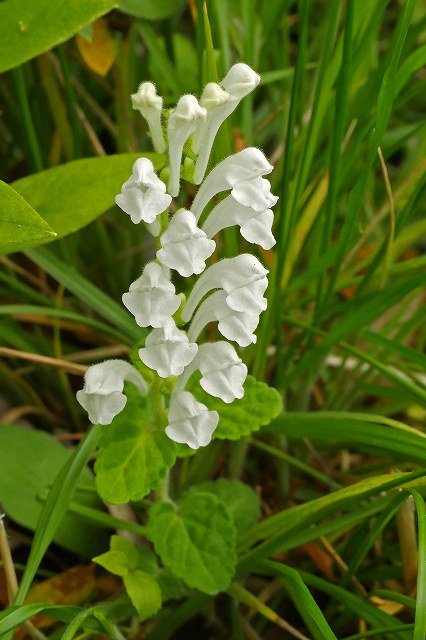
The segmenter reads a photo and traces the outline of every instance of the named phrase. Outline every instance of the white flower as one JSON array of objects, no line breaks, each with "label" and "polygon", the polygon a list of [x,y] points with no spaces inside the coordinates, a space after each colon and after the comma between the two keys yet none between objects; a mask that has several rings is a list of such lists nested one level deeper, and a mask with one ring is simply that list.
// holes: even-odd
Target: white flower
[{"label": "white flower", "polygon": [[211,256],[215,248],[215,242],[207,238],[206,234],[202,230],[198,228],[196,220],[192,212],[182,209],[175,214],[171,219],[168,228],[162,235],[160,239],[161,247],[157,252],[157,258],[165,265],[172,269],[176,270],[181,275],[185,277],[201,273],[205,268],[205,260]]},{"label": "white flower", "polygon": [[163,98],[157,95],[155,85],[150,82],[144,82],[140,84],[137,92],[131,95],[131,99],[133,108],[139,111],[147,121],[150,131],[153,144],[157,153],[164,153],[165,149],[165,143],[161,123],[161,115],[163,103]]},{"label": "white flower", "polygon": [[225,190],[234,188],[238,182],[251,180],[270,173],[274,169],[261,150],[253,147],[250,147],[226,158],[213,168],[200,187],[191,207],[191,210],[198,220],[207,203],[218,193]]},{"label": "white flower", "polygon": [[173,319],[171,318],[165,321],[164,327],[153,329],[146,339],[145,346],[138,351],[140,358],[144,364],[152,369],[156,370],[159,376],[165,378],[172,376],[179,376],[187,365],[191,362],[197,353],[198,347],[197,343],[190,343],[185,332],[178,329]]},{"label": "white flower", "polygon": [[248,241],[259,245],[265,249],[270,249],[276,242],[271,230],[274,216],[271,209],[267,209],[263,211],[257,211],[252,207],[243,205],[236,201],[234,197],[230,195],[223,200],[212,210],[202,228],[202,229],[210,239],[223,229],[234,225],[238,225],[242,236]]},{"label": "white flower", "polygon": [[109,360],[89,367],[85,373],[83,389],[77,392],[76,397],[81,406],[88,412],[89,420],[94,424],[106,425],[111,423],[114,417],[121,412],[127,402],[127,398],[123,393],[124,381],[128,380],[134,384],[142,395],[146,395],[148,388],[141,374],[131,365],[127,362],[122,360]]},{"label": "white flower", "polygon": [[279,197],[271,193],[271,185],[269,181],[261,177],[258,177],[251,180],[241,181],[234,186],[231,192],[232,197],[241,204],[248,207],[252,207],[255,211],[260,212],[273,207],[277,202]]},{"label": "white flower", "polygon": [[156,216],[168,208],[171,202],[171,196],[166,193],[166,186],[158,177],[155,172],[151,160],[144,158],[139,158],[134,164],[131,177],[123,184],[121,194],[117,195],[115,199],[118,206],[126,213],[130,215],[132,222],[136,224],[141,222],[152,223],[156,220]]},{"label": "white flower", "polygon": [[256,343],[257,339],[254,332],[259,323],[259,314],[252,314],[234,310],[226,304],[227,293],[220,289],[205,299],[196,311],[188,331],[188,338],[192,341],[196,341],[200,333],[207,324],[214,321],[218,321],[218,328],[221,334],[229,340],[235,341],[241,347],[245,347],[252,343]]},{"label": "white flower", "polygon": [[220,84],[210,83],[205,87],[199,103],[207,109],[207,119],[200,129],[194,144],[194,150],[199,153],[196,164],[194,175],[195,184],[200,184],[204,176],[215,137],[219,128],[224,121],[237,107],[240,101],[258,85],[260,78],[247,64],[239,63],[233,66]]},{"label": "white flower", "polygon": [[206,109],[200,106],[197,99],[192,95],[184,95],[179,100],[175,109],[171,112],[168,125],[169,165],[170,169],[169,192],[173,197],[177,196],[179,192],[180,168],[184,144],[206,117]]},{"label": "white flower", "polygon": [[201,345],[195,358],[185,370],[179,379],[176,388],[180,390],[184,388],[187,382],[195,370],[199,369],[202,375],[200,382],[201,387],[212,396],[220,398],[226,403],[231,403],[236,399],[242,398],[244,394],[243,384],[247,376],[247,368],[237,354],[233,346],[227,342],[223,341],[208,343]]},{"label": "white flower", "polygon": [[268,272],[261,264],[257,258],[249,254],[242,254],[233,258],[224,259],[212,265],[200,276],[192,290],[182,311],[182,318],[185,322],[189,321],[202,298],[213,289],[223,288],[227,293],[226,304],[234,310],[257,315],[266,308],[267,302],[263,295],[268,285],[267,276]]},{"label": "white flower", "polygon": [[157,328],[162,327],[165,323],[178,309],[181,302],[181,298],[175,294],[175,288],[168,276],[168,270],[161,265],[155,262],[150,262],[146,266],[141,276],[134,282],[130,285],[129,292],[123,294],[122,298],[124,306],[133,314],[138,325],[142,327],[146,327],[151,326]]},{"label": "white flower", "polygon": [[197,449],[210,443],[212,434],[216,428],[220,417],[216,411],[209,411],[207,407],[201,403],[197,402],[193,395],[187,391],[183,391],[172,395],[168,415],[169,423],[165,431],[169,438],[179,443],[185,443],[193,449]]}]

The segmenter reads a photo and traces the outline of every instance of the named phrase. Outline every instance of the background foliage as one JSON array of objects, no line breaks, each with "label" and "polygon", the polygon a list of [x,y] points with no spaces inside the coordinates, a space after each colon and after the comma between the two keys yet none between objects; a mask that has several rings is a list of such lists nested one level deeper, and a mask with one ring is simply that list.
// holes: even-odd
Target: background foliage
[{"label": "background foliage", "polygon": [[[424,503],[425,436],[421,426],[425,416],[425,171],[426,7],[423,0],[331,0],[207,1],[140,0],[67,2],[4,0],[0,3],[0,151],[0,296],[1,361],[0,497],[20,582],[18,594],[0,588],[4,610],[0,615],[0,635],[32,619],[19,633],[35,637],[85,637],[205,638],[424,639],[426,628],[426,517]],[[269,302],[254,345],[243,356],[255,378],[277,388],[285,409],[280,413],[280,400],[250,382],[244,401],[222,420],[218,439],[191,457],[155,435],[141,443],[136,419],[128,426],[137,445],[129,442],[137,466],[151,451],[156,481],[133,485],[125,480],[133,466],[120,470],[123,483],[112,487],[106,456],[120,423],[103,432],[96,427],[82,440],[88,425],[74,398],[86,365],[111,356],[125,357],[141,335],[121,303],[121,295],[154,252],[153,244],[112,204],[137,155],[151,150],[144,122],[131,108],[129,96],[142,80],[153,80],[168,107],[183,93],[200,93],[203,84],[241,59],[261,73],[262,84],[235,112],[215,143],[216,160],[249,144],[261,147],[276,166],[272,191],[280,194],[275,223],[276,248],[259,256],[270,269]],[[107,509],[96,495],[90,461],[100,439],[98,489],[105,500],[134,503]],[[230,231],[217,252],[222,258],[244,249],[244,242]],[[164,499],[164,486],[157,484],[176,460],[169,489],[181,516]],[[198,554],[200,535],[208,548],[197,564],[186,564],[178,549]],[[164,518],[173,523],[177,552],[164,538]],[[108,534],[120,530],[132,536],[127,545],[114,537],[108,550]],[[116,579],[87,563],[94,556]],[[10,579],[3,540],[3,574]],[[133,545],[143,536],[152,546]],[[71,455],[67,445],[81,441]]]}]

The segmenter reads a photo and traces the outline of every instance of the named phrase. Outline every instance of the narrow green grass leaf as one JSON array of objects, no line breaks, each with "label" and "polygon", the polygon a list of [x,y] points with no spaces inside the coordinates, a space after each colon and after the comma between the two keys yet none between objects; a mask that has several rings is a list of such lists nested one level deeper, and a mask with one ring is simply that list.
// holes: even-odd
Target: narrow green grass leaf
[{"label": "narrow green grass leaf", "polygon": [[44,248],[34,248],[26,252],[28,257],[83,302],[90,306],[96,313],[112,323],[112,325],[121,330],[129,339],[131,344],[135,341],[140,340],[143,333],[135,324],[133,318],[126,312],[124,308],[90,282],[83,276],[48,250]]},{"label": "narrow green grass leaf", "polygon": [[418,527],[418,565],[417,588],[417,597],[413,640],[423,640],[426,636],[426,511],[424,499],[417,491],[410,490],[414,500],[417,513]]},{"label": "narrow green grass leaf", "polygon": [[27,564],[19,586],[19,589],[14,603],[22,605],[45,552],[52,541],[61,523],[71,501],[81,475],[96,447],[100,434],[100,427],[92,427],[69,458],[56,478],[41,511]]},{"label": "narrow green grass leaf", "polygon": [[310,632],[316,640],[337,640],[337,638],[328,624],[321,610],[315,601],[302,579],[299,573],[294,569],[283,564],[273,561],[266,561],[261,564],[260,571],[263,568],[271,570],[274,574],[279,576],[285,587],[289,595]]},{"label": "narrow green grass leaf", "polygon": [[377,455],[385,455],[390,452],[394,457],[426,465],[426,438],[424,434],[408,427],[404,430],[394,426],[374,423],[374,416],[367,422],[355,415],[349,413],[329,412],[321,412],[317,413],[287,413],[282,417],[277,418],[265,429],[274,433],[280,433],[292,438],[310,438],[321,441],[336,441],[342,446],[349,442],[356,448],[366,446]]},{"label": "narrow green grass leaf", "polygon": [[86,25],[115,7],[119,3],[114,0],[87,0],[83,3],[79,0],[69,0],[65,3],[53,3],[49,0],[34,0],[30,3],[25,0],[15,0],[0,3],[0,22],[1,28],[0,51],[0,72],[13,68],[49,49],[75,34]]}]

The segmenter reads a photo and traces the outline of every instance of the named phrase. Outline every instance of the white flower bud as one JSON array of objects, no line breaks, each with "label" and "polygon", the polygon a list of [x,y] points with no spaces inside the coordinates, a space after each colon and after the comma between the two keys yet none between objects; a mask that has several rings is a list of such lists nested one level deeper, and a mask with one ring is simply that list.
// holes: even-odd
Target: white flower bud
[{"label": "white flower bud", "polygon": [[166,186],[158,177],[155,173],[151,160],[144,158],[139,158],[134,164],[131,177],[123,184],[121,194],[116,196],[115,201],[120,208],[131,217],[132,222],[136,224],[143,221],[149,224],[156,220],[156,216],[168,208],[171,202],[171,196],[166,193]]},{"label": "white flower bud", "polygon": [[213,289],[221,288],[227,292],[226,304],[234,310],[257,315],[266,308],[267,302],[263,295],[268,285],[267,276],[268,271],[263,267],[257,258],[249,254],[242,254],[233,258],[224,259],[212,265],[200,276],[192,290],[182,311],[182,318],[185,322],[189,321],[202,298]]},{"label": "white flower bud", "polygon": [[132,382],[142,395],[146,395],[148,388],[141,374],[128,362],[121,360],[109,360],[89,367],[85,373],[83,390],[78,390],[76,396],[79,403],[88,413],[89,419],[93,424],[107,425],[111,423],[114,417],[121,412],[127,401],[126,395],[122,394],[125,380]]},{"label": "white flower bud", "polygon": [[196,401],[193,395],[185,391],[172,394],[168,415],[169,419],[169,423],[165,431],[169,438],[179,443],[184,443],[193,449],[197,449],[210,443],[212,434],[218,425],[219,417],[217,411],[209,411],[205,405]]},{"label": "white flower bud", "polygon": [[179,378],[176,388],[180,390],[184,388],[191,375],[198,369],[202,375],[200,382],[201,387],[212,396],[220,398],[226,403],[231,403],[236,399],[242,398],[244,394],[243,384],[247,376],[247,368],[237,354],[233,346],[227,342],[223,341],[203,344],[199,347],[197,355]]},{"label": "white flower bud", "polygon": [[211,256],[215,248],[215,242],[207,238],[206,234],[202,230],[198,228],[196,220],[193,214],[189,210],[182,209],[175,214],[171,219],[167,229],[160,238],[161,248],[157,252],[157,258],[166,266],[177,271],[181,275],[185,277],[201,273],[205,268],[205,260]]},{"label": "white flower bud", "polygon": [[161,265],[155,262],[150,262],[146,266],[141,276],[134,282],[130,285],[129,292],[123,294],[122,298],[124,306],[133,314],[138,325],[142,327],[146,327],[151,326],[157,328],[163,327],[165,323],[178,309],[181,302],[181,298],[175,294],[175,288],[170,280],[167,269]]},{"label": "white flower bud", "polygon": [[207,203],[218,193],[228,189],[232,189],[239,181],[248,181],[271,172],[273,168],[261,150],[253,147],[250,147],[226,158],[213,168],[204,181],[199,190],[190,209],[198,220]]},{"label": "white flower bud", "polygon": [[165,149],[165,143],[161,123],[161,115],[163,103],[163,98],[157,95],[155,85],[150,82],[144,82],[140,84],[137,92],[131,95],[132,105],[134,109],[139,111],[146,120],[148,124],[152,139],[153,145],[157,153],[164,153]]},{"label": "white flower bud", "polygon": [[177,196],[179,192],[180,172],[181,163],[184,144],[206,117],[206,110],[198,104],[197,99],[192,95],[184,95],[179,100],[175,109],[171,112],[168,125],[169,165],[170,169],[169,192],[173,197]]},{"label": "white flower bud", "polygon": [[257,338],[254,332],[259,323],[259,314],[253,314],[235,310],[229,307],[226,303],[227,293],[220,289],[212,294],[203,301],[195,313],[188,331],[188,337],[190,341],[196,342],[199,335],[205,326],[211,322],[218,321],[218,328],[221,334],[229,340],[235,341],[241,347],[245,347],[252,343],[256,343]]},{"label": "white flower bud", "polygon": [[202,229],[210,239],[224,228],[230,227],[236,225],[240,227],[241,234],[245,239],[266,249],[272,248],[275,244],[275,239],[272,233],[273,213],[271,209],[259,212],[252,207],[240,205],[231,194],[223,200],[212,210],[202,228]]},{"label": "white flower bud", "polygon": [[252,91],[260,81],[260,77],[246,64],[238,63],[231,68],[220,84],[210,83],[206,86],[199,102],[207,109],[207,117],[195,141],[194,148],[199,154],[196,164],[194,175],[195,184],[200,184],[204,176],[213,144],[219,128],[224,121],[237,107],[242,98]]},{"label": "white flower bud", "polygon": [[146,339],[145,347],[139,350],[139,356],[143,363],[152,369],[156,370],[159,376],[165,378],[172,376],[177,376],[181,374],[186,366],[191,362],[197,353],[198,347],[197,343],[190,343],[185,332],[178,329],[173,319],[171,318],[165,321],[164,327],[153,329]]}]

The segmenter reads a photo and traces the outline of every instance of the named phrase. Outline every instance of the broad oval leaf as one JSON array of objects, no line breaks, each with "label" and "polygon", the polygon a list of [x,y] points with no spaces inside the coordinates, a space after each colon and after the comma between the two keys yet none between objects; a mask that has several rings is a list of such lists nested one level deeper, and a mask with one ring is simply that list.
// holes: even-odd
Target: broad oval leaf
[{"label": "broad oval leaf", "polygon": [[183,579],[188,585],[209,594],[215,594],[228,588],[234,574],[236,562],[235,540],[236,532],[232,517],[223,503],[215,496],[209,493],[187,492],[176,506],[170,502],[158,502],[151,508],[148,526],[148,536],[152,542],[164,565],[172,570],[175,575]]},{"label": "broad oval leaf", "polygon": [[[130,153],[76,160],[18,180],[13,183],[13,187],[48,223],[60,238],[77,230],[91,222],[113,205],[123,183],[130,175],[133,164],[137,158],[142,156],[150,158],[157,170],[162,165],[163,157],[153,153]],[[47,238],[41,238],[31,246],[45,242]],[[11,250],[15,251],[22,248],[18,246]]]},{"label": "broad oval leaf", "polygon": [[206,481],[190,490],[196,492],[205,492],[212,493],[224,503],[229,511],[234,521],[235,526],[238,532],[244,533],[256,523],[260,514],[260,499],[251,487],[238,480],[234,480],[225,478],[219,478],[218,480]]},{"label": "broad oval leaf", "polygon": [[27,247],[54,238],[56,234],[46,221],[37,213],[15,189],[0,180],[0,253],[4,253],[15,251],[17,247]]},{"label": "broad oval leaf", "polygon": [[0,3],[0,23],[1,27],[0,50],[0,72],[10,69],[46,51],[75,34],[90,22],[114,8],[118,3],[114,0],[67,0],[67,2],[52,2],[52,0],[6,0]]},{"label": "broad oval leaf", "polygon": [[105,428],[99,444],[98,456],[95,464],[96,482],[99,493],[104,500],[113,504],[121,504],[142,499],[152,490],[156,488],[167,472],[174,465],[176,458],[176,450],[175,443],[169,439],[163,430],[152,426],[153,421],[143,399],[134,399],[129,391],[130,396],[124,411],[113,419],[113,423]]}]

